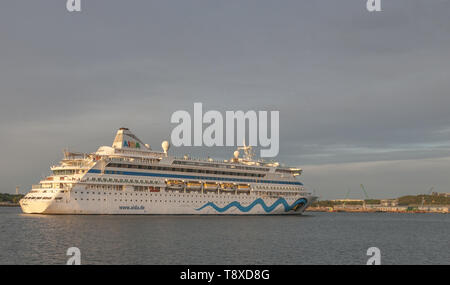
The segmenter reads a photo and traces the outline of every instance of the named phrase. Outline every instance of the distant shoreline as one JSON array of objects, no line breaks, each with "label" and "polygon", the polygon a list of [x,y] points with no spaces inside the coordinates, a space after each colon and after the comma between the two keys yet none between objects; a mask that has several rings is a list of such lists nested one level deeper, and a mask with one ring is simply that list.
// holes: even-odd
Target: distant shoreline
[{"label": "distant shoreline", "polygon": [[393,199],[350,199],[324,200],[314,202],[306,211],[315,212],[340,212],[363,213],[448,213],[450,205],[450,193],[441,193],[433,192],[429,194],[409,195]]},{"label": "distant shoreline", "polygon": [[448,214],[448,209],[447,211],[443,210],[440,211],[436,210],[421,210],[417,209],[411,210],[386,209],[379,209],[369,208],[363,209],[341,208],[319,207],[310,207],[305,210],[305,212],[330,212],[336,213],[334,212],[355,213],[406,213],[410,214],[425,213],[431,213]]},{"label": "distant shoreline", "polygon": [[19,207],[21,206],[17,203],[16,203],[0,202],[0,207]]}]

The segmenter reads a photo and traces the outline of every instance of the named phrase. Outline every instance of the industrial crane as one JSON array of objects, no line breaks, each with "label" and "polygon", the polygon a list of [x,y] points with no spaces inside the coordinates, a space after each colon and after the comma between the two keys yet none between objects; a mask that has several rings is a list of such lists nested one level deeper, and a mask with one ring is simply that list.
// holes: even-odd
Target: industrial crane
[{"label": "industrial crane", "polygon": [[363,191],[365,195],[366,199],[369,199],[368,195],[363,184],[360,184],[360,186]]},{"label": "industrial crane", "polygon": [[[422,199],[421,208],[423,208],[425,200],[425,195],[421,197],[423,198]],[[430,195],[432,191],[434,188],[434,186],[432,186],[429,190],[427,194],[426,195]]]},{"label": "industrial crane", "polygon": [[[360,186],[364,193],[366,199],[369,199],[368,195],[363,184],[360,184]],[[364,199],[363,204],[363,208],[366,208],[366,202]]]},{"label": "industrial crane", "polygon": [[344,199],[343,207],[345,207],[346,200],[348,199],[348,196],[350,192],[350,188],[348,188],[348,191],[347,191],[345,196]]}]

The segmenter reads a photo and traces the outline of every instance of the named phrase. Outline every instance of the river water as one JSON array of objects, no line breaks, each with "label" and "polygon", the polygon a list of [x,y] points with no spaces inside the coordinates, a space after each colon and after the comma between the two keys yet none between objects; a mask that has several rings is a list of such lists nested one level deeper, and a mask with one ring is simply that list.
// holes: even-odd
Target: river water
[{"label": "river water", "polygon": [[450,264],[450,216],[445,214],[350,213],[307,213],[301,216],[183,216],[91,215],[87,216],[67,215],[24,215],[19,208],[0,207],[0,264],[65,264],[68,258],[65,253],[69,247],[78,247],[81,252],[81,264],[365,264],[368,259],[367,252],[368,247],[378,247],[381,252],[381,264]]}]

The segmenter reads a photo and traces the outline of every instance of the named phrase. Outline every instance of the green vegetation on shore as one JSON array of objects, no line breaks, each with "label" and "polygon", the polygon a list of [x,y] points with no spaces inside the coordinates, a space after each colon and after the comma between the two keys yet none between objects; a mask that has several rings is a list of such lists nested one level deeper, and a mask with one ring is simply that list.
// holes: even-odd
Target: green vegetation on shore
[{"label": "green vegetation on shore", "polygon": [[8,203],[17,204],[19,201],[24,195],[20,194],[16,195],[17,194],[0,193],[0,202],[3,203]]},{"label": "green vegetation on shore", "polygon": [[398,204],[401,206],[406,206],[421,205],[423,200],[425,206],[426,205],[450,205],[450,197],[441,196],[437,195],[417,195],[415,196],[410,195],[406,196],[403,196],[398,198]]}]

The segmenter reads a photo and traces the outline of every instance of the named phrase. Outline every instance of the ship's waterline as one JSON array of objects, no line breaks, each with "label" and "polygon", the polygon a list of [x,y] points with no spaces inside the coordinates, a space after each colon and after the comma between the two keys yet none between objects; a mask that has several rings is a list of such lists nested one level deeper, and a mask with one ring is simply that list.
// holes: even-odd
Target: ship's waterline
[{"label": "ship's waterline", "polygon": [[[192,159],[188,157],[178,158],[168,155],[169,143],[163,142],[163,152],[153,151],[149,145],[144,143],[126,128],[120,128],[116,135],[112,147],[102,146],[94,153],[89,154],[65,152],[64,157],[58,165],[51,167],[52,174],[33,186],[31,190],[20,202],[23,212],[45,214],[157,214],[234,215],[300,214],[317,198],[305,190],[302,183],[295,178],[303,172],[300,168],[283,167],[278,163],[253,160],[251,148],[246,146],[240,148],[230,160],[221,161]],[[243,150],[244,154],[241,158],[239,150]]]}]

